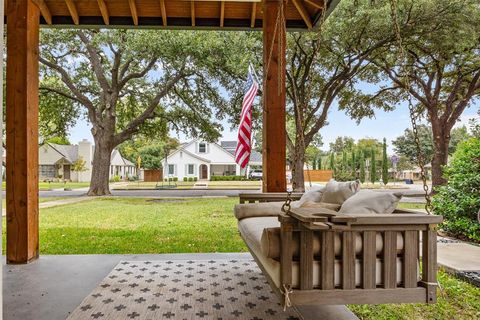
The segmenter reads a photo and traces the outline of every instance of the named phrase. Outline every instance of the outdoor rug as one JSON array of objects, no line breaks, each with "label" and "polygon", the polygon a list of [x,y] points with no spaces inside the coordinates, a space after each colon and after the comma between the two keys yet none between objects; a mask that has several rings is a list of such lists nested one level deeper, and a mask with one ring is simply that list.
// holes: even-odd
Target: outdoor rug
[{"label": "outdoor rug", "polygon": [[199,261],[175,260],[173,261],[124,261],[119,263],[91,294],[87,296],[68,318],[72,320],[97,319],[136,319],[167,319],[178,320],[189,319],[201,319],[228,320],[232,319],[253,320],[297,320],[301,319],[294,309],[290,308],[285,313],[254,260],[221,260]]}]

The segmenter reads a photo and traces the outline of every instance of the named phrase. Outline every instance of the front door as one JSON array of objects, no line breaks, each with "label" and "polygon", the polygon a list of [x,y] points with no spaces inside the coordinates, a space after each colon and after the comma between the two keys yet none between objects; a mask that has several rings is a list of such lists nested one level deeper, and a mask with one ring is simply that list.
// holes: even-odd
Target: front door
[{"label": "front door", "polygon": [[200,179],[204,180],[208,179],[208,169],[207,165],[203,164],[201,165],[200,166]]},{"label": "front door", "polygon": [[70,180],[71,178],[71,174],[70,176],[71,170],[71,166],[69,165],[64,165],[63,168],[63,174],[64,172],[63,178],[66,180]]}]

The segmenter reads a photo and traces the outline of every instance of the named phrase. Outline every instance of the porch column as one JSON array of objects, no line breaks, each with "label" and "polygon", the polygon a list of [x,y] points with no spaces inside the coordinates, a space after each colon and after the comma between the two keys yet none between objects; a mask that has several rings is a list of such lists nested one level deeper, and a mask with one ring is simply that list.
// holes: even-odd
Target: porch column
[{"label": "porch column", "polygon": [[8,2],[7,15],[7,63],[6,86],[6,178],[7,188],[6,193],[7,207],[7,263],[16,264],[27,263],[38,258],[39,253],[38,222],[38,97],[39,74],[38,67],[39,43],[39,8],[30,0],[12,0]]},{"label": "porch column", "polygon": [[285,59],[286,51],[286,36],[284,26],[279,22],[277,26],[277,17],[283,0],[263,0],[263,43],[264,71],[263,98],[263,192],[281,192],[286,191],[286,93],[285,83],[286,63]]}]

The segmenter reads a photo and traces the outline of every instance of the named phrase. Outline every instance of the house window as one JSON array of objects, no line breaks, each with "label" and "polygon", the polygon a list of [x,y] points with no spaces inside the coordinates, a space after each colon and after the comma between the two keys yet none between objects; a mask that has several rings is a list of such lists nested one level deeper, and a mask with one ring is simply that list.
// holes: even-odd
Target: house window
[{"label": "house window", "polygon": [[201,142],[200,144],[199,142],[199,153],[206,153],[206,144],[205,142]]},{"label": "house window", "polygon": [[168,167],[168,175],[174,175],[175,173],[175,165],[173,164],[169,164]]},{"label": "house window", "polygon": [[189,175],[193,175],[194,173],[194,164],[188,164],[187,173]]},{"label": "house window", "polygon": [[54,165],[40,165],[39,170],[39,176],[43,178],[55,178],[56,174],[56,170]]}]

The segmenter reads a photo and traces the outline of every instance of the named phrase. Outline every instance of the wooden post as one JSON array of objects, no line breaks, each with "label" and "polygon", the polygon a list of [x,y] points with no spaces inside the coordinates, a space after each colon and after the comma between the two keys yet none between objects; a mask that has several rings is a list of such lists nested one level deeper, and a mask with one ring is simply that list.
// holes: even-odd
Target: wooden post
[{"label": "wooden post", "polygon": [[38,93],[39,77],[38,66],[39,44],[39,8],[30,0],[12,0],[8,2],[7,15],[7,64],[6,87],[6,176],[7,189],[6,193],[7,205],[7,263],[18,264],[27,263],[37,258],[39,253],[38,222]]},{"label": "wooden post", "polygon": [[263,102],[263,192],[282,192],[286,191],[286,90],[285,84],[286,46],[286,34],[281,19],[277,19],[281,6],[282,0],[263,0],[263,37],[264,73]]}]

